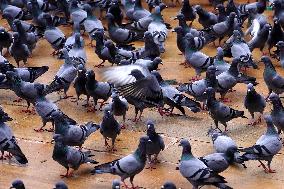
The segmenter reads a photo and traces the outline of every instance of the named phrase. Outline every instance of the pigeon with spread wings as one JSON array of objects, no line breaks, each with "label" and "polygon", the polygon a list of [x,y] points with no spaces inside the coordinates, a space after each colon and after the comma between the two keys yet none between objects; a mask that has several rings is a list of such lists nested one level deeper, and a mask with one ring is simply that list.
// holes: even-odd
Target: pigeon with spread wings
[{"label": "pigeon with spread wings", "polygon": [[[142,113],[145,108],[158,107],[158,110],[161,115],[163,114],[162,112],[163,96],[161,88],[155,76],[151,74],[147,68],[143,66],[139,65],[125,65],[127,66],[112,67],[107,69],[103,71],[103,78],[109,82],[114,84],[121,96],[125,97],[127,101],[131,104],[135,106],[135,115],[134,122],[140,121]],[[137,120],[137,117],[139,110],[140,114]]]}]

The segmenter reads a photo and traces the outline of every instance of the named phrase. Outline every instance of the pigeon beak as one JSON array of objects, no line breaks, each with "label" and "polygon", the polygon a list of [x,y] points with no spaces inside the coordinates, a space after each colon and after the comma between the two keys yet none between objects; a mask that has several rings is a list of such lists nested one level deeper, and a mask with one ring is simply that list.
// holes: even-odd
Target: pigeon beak
[{"label": "pigeon beak", "polygon": [[161,189],[164,189],[164,186],[161,186]]},{"label": "pigeon beak", "polygon": [[177,20],[179,18],[175,17],[174,16],[173,20]]},{"label": "pigeon beak", "polygon": [[174,29],[172,31],[173,33],[176,32]]},{"label": "pigeon beak", "polygon": [[150,139],[148,139],[148,142],[152,142],[152,140]]}]

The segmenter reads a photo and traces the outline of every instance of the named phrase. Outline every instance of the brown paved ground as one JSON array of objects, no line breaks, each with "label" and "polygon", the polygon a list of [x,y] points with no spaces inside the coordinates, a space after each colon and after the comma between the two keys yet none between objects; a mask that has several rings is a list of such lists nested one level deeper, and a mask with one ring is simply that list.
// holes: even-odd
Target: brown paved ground
[{"label": "brown paved ground", "polygon": [[[206,135],[207,130],[214,124],[205,112],[194,114],[191,112],[187,112],[188,117],[162,117],[154,110],[146,110],[143,118],[143,122],[138,124],[134,124],[130,121],[126,121],[130,128],[123,130],[117,141],[117,152],[113,154],[108,153],[104,146],[104,142],[99,132],[92,135],[86,142],[84,146],[86,148],[92,149],[96,155],[96,160],[103,163],[128,154],[135,150],[138,138],[145,132],[145,121],[149,118],[156,120],[156,127],[157,131],[165,134],[163,135],[166,143],[166,150],[158,157],[161,161],[156,170],[151,171],[146,169],[140,174],[135,177],[135,183],[145,188],[159,188],[165,180],[169,180],[175,182],[177,186],[185,189],[192,187],[180,174],[175,168],[181,153],[181,149],[177,146],[176,141],[181,138],[185,138],[190,139],[193,147],[193,151],[196,156],[204,155],[212,152],[212,145],[209,139]],[[26,184],[26,188],[52,188],[53,184],[61,179],[59,175],[65,172],[65,169],[51,159],[53,146],[49,142],[51,139],[51,133],[37,133],[32,130],[41,125],[41,119],[36,115],[29,115],[20,111],[25,108],[26,103],[11,103],[17,98],[11,91],[1,91],[0,98],[0,103],[4,108],[14,119],[10,124],[13,129],[21,147],[26,154],[29,160],[28,166],[20,167],[12,162],[11,164],[5,161],[0,164],[1,169],[0,174],[0,188],[7,189],[14,178],[22,178]],[[256,162],[249,162],[247,170],[237,166],[231,167],[221,175],[225,176],[230,186],[240,189],[266,188],[277,189],[283,188],[284,179],[283,160],[283,150],[279,155],[275,156],[272,166],[278,172],[274,174],[267,174],[260,168],[258,168]],[[165,79],[175,79],[180,82],[187,82],[189,78],[193,76],[193,70],[179,65],[179,63],[183,61],[183,57],[178,54],[175,41],[176,36],[169,32],[169,36],[166,45],[166,53],[162,56],[164,64],[161,68],[161,73]],[[101,175],[93,176],[88,173],[94,167],[90,165],[83,165],[75,174],[75,178],[65,179],[71,189],[110,188],[111,181],[118,176],[106,175]],[[229,127],[230,135],[236,140],[239,145],[244,147],[252,145],[265,130],[265,126],[262,124],[255,126],[247,126],[248,120],[242,119],[236,119],[228,123]],[[46,65],[50,66],[50,71],[36,81],[46,83],[51,81],[62,62],[50,56],[52,50],[45,40],[40,40],[33,54],[33,58],[29,60],[28,66],[37,66]],[[78,106],[69,99],[58,102],[59,107],[68,115],[75,119],[80,123],[90,121],[100,122],[102,116],[102,112],[88,113],[85,108],[81,106],[84,102],[80,101]],[[236,108],[243,109],[243,99],[246,87],[240,84],[235,87],[236,91],[228,94],[228,97],[234,101],[230,105]],[[263,65],[260,65],[260,69],[256,71],[251,70],[247,73],[257,77],[259,84],[256,89],[266,95],[267,91],[262,79]],[[92,69],[94,65],[100,62],[95,54],[93,49],[87,46],[88,62],[87,66]],[[170,19],[177,12],[177,8],[166,9],[164,15],[166,20],[174,26],[178,24]],[[216,50],[211,44],[203,50],[210,55],[215,55]],[[60,97],[55,93],[47,96],[54,101]],[[255,59],[259,60],[261,53],[257,50],[254,54]],[[279,67],[279,63],[275,62],[277,69],[280,73],[284,74],[284,70]],[[127,116],[127,118],[133,117],[133,110],[132,106]],[[67,28],[63,28],[67,35],[71,34],[71,30]],[[72,89],[67,93],[74,96],[74,90]],[[266,108],[266,112],[270,112],[270,105]],[[14,63],[10,56],[9,60]],[[248,111],[245,115],[249,116]]]}]

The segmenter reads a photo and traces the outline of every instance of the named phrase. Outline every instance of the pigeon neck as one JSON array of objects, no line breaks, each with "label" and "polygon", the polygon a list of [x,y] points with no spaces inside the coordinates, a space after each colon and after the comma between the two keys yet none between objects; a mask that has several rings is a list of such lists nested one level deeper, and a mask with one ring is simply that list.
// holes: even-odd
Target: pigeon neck
[{"label": "pigeon neck", "polygon": [[276,100],[272,100],[273,110],[273,111],[280,112],[278,111],[283,111],[284,109],[283,105],[282,104],[280,99],[274,99]]},{"label": "pigeon neck", "polygon": [[228,71],[228,72],[235,77],[237,77],[239,74],[238,67],[238,63],[234,63],[233,65],[232,63]]},{"label": "pigeon neck", "polygon": [[60,158],[65,157],[66,154],[68,150],[68,147],[61,142],[55,142],[55,144],[53,154],[53,158]]},{"label": "pigeon neck", "polygon": [[56,118],[58,119],[54,119],[55,130],[55,134],[65,134],[65,132],[68,128],[68,125],[67,121],[66,121],[62,118]]},{"label": "pigeon neck", "polygon": [[208,87],[213,87],[214,89],[215,85],[216,87],[217,81],[215,74],[211,73],[207,73],[206,76],[205,80],[206,82]]},{"label": "pigeon neck", "polygon": [[267,128],[266,135],[273,135],[277,134],[277,132],[273,124],[274,123],[269,123],[271,122],[267,123]]},{"label": "pigeon neck", "polygon": [[[134,156],[140,161],[142,162],[146,162],[146,156],[145,147],[143,143],[143,145],[139,144],[139,145],[135,152],[134,151]],[[143,147],[144,149],[142,149]]]},{"label": "pigeon neck", "polygon": [[264,71],[272,71],[273,73],[276,72],[275,68],[271,61],[267,62],[266,61]]},{"label": "pigeon neck", "polygon": [[181,161],[193,159],[191,158],[195,158],[194,157],[191,151],[191,147],[190,146],[187,146],[183,147],[181,159]]}]

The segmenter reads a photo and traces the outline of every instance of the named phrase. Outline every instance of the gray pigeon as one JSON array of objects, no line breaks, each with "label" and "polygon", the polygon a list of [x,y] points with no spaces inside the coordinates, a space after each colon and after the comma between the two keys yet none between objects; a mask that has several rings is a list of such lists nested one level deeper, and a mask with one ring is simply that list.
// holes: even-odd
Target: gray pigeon
[{"label": "gray pigeon", "polygon": [[114,116],[123,116],[123,125],[121,125],[121,128],[126,128],[125,122],[126,116],[126,114],[129,108],[127,100],[124,98],[120,97],[117,91],[113,90],[111,97],[112,97],[112,103],[111,101],[107,108],[111,111]]},{"label": "gray pigeon", "polygon": [[276,44],[277,48],[278,50],[279,48],[279,52],[280,64],[283,69],[284,67],[284,42],[282,41],[280,41]]},{"label": "gray pigeon", "polygon": [[55,143],[54,148],[52,156],[53,160],[57,162],[61,165],[67,169],[67,171],[65,175],[60,175],[63,177],[67,177],[67,178],[72,176],[72,172],[68,170],[70,170],[70,168],[74,170],[77,170],[80,166],[81,164],[88,163],[97,164],[98,162],[90,158],[90,157],[95,156],[91,154],[91,151],[88,151],[84,152],[68,146],[63,143],[62,138],[60,135],[56,134],[52,137],[55,141]]},{"label": "gray pigeon", "polygon": [[215,74],[216,72],[216,68],[213,66],[209,66],[207,69],[206,74],[206,78],[201,80],[195,81],[191,83],[187,83],[179,85],[177,88],[179,91],[184,92],[192,96],[197,100],[203,102],[207,99],[207,97],[204,93],[207,88],[209,87],[213,87],[213,88],[217,86],[217,82]]},{"label": "gray pigeon", "polygon": [[17,29],[17,33],[18,32],[22,43],[27,45],[29,49],[29,50],[32,54],[32,50],[36,47],[37,40],[38,42],[38,38],[35,33],[31,32],[26,32],[22,25],[22,24],[20,20],[16,19],[17,20],[13,20],[15,21],[13,22]]},{"label": "gray pigeon", "polygon": [[218,18],[214,13],[210,12],[207,11],[203,9],[200,5],[197,5],[195,6],[196,12],[198,15],[199,16],[198,21],[204,28],[208,28],[213,25],[217,23],[218,22]]},{"label": "gray pigeon", "polygon": [[76,0],[71,0],[69,4],[70,4],[69,10],[70,12],[71,19],[73,23],[80,23],[78,24],[83,25],[85,21],[87,18],[87,12],[79,7],[78,4],[79,2]]},{"label": "gray pigeon", "polygon": [[51,55],[57,55],[59,52],[63,47],[66,40],[66,38],[63,32],[58,28],[53,25],[51,16],[48,14],[44,14],[43,17],[46,21],[46,28],[44,34],[45,39],[48,41],[54,50]]},{"label": "gray pigeon", "polygon": [[[26,32],[34,32],[36,31],[36,27],[33,24],[26,21],[20,20],[21,23],[23,27]],[[2,17],[4,20],[5,18],[10,27],[13,32],[17,32],[17,28],[16,27],[13,23],[14,19],[12,16],[8,15],[6,15],[2,14]]]},{"label": "gray pigeon", "polygon": [[[2,74],[6,74],[6,72],[11,71],[15,72],[16,73],[20,76],[23,81],[29,82],[33,82],[38,78],[49,70],[49,67],[47,66],[35,67],[31,67],[17,68],[13,65],[8,62],[9,61],[5,61],[0,63],[0,71]],[[3,58],[5,57],[0,57]]]},{"label": "gray pigeon", "polygon": [[177,189],[175,184],[171,182],[167,181],[168,182],[165,182],[163,186],[162,185],[161,189]]},{"label": "gray pigeon", "polygon": [[[281,138],[279,136],[273,124],[272,119],[270,115],[267,115],[264,117],[267,125],[267,129],[266,133],[261,136],[252,147],[241,149],[241,151],[245,152],[242,156],[242,158],[248,161],[249,160],[255,160],[259,161],[261,165],[264,169],[266,173],[276,173],[274,172],[276,171],[271,169],[271,163],[274,156],[275,155],[281,150],[282,146]],[[262,160],[267,161],[267,166],[269,167],[266,167],[262,161]]]},{"label": "gray pigeon", "polygon": [[[253,120],[251,124],[250,122],[250,125],[253,125],[257,123],[257,122],[261,122],[261,115],[263,115],[263,112],[266,106],[266,102],[264,97],[262,95],[258,94],[254,88],[253,84],[249,83],[247,86],[247,93],[244,100],[244,105],[247,110],[248,108],[248,110],[251,115]],[[255,112],[259,112],[261,114],[257,121],[255,120],[254,119],[254,114]]]},{"label": "gray pigeon", "polygon": [[9,47],[10,47],[13,41],[12,36],[11,34],[6,31],[4,27],[0,27],[0,52],[2,56],[3,54],[2,52],[4,47],[5,48],[7,49],[7,53],[9,51]]},{"label": "gray pigeon", "polygon": [[151,74],[155,75],[156,78],[159,83],[162,90],[164,104],[166,104],[170,107],[168,109],[164,108],[164,110],[166,110],[165,114],[168,115],[172,115],[174,108],[176,108],[181,111],[184,116],[185,114],[185,112],[184,107],[195,113],[200,111],[200,103],[197,102],[193,100],[182,94],[182,93],[172,86],[165,81],[163,79],[159,72],[155,71],[152,71]]},{"label": "gray pigeon", "polygon": [[17,179],[15,180],[11,183],[11,185],[10,189],[25,189],[25,186],[22,180]]},{"label": "gray pigeon", "polygon": [[55,188],[53,189],[68,189],[68,187],[65,182],[61,181],[60,181],[55,184]]},{"label": "gray pigeon", "polygon": [[264,48],[268,39],[269,33],[271,29],[271,26],[269,24],[265,24],[258,32],[248,43],[248,45],[251,51],[252,51],[257,48],[259,48],[262,53],[264,54],[263,51]]},{"label": "gray pigeon", "polygon": [[[88,105],[89,101],[89,95],[88,95],[85,87],[87,80],[86,75],[86,71],[85,67],[81,64],[77,67],[77,76],[74,81],[74,86],[77,97],[77,103],[78,105],[79,97],[83,94],[87,96],[87,101],[86,105]],[[85,106],[84,104],[83,106]]]},{"label": "gray pigeon", "polygon": [[68,54],[67,50],[63,48],[62,53],[62,58],[64,59],[64,63],[63,64],[59,69],[55,76],[53,81],[48,85],[46,91],[48,92],[46,93],[51,93],[55,91],[58,91],[62,89],[64,90],[64,98],[68,98],[67,93],[68,89],[69,89],[71,84],[74,80],[77,74],[77,70],[72,59],[71,58]]},{"label": "gray pigeon", "polygon": [[278,130],[279,135],[283,129],[284,131],[284,118],[283,120],[284,112],[284,108],[281,101],[279,96],[277,94],[273,93],[271,93],[269,97],[269,100],[272,102],[273,108],[271,112],[271,115],[273,123],[277,128]]},{"label": "gray pigeon", "polygon": [[90,135],[98,130],[100,126],[92,122],[89,122],[85,124],[81,125],[77,125],[73,123],[71,123],[66,119],[66,115],[59,111],[53,111],[50,116],[50,119],[52,119],[54,123],[55,127],[55,134],[59,134],[56,138],[60,138],[61,142],[69,146],[78,146],[81,148],[85,141]]},{"label": "gray pigeon", "polygon": [[73,26],[73,30],[72,35],[69,36],[66,40],[64,44],[64,48],[67,49],[68,53],[73,47],[74,44],[75,46],[75,37],[78,33],[80,36],[80,46],[84,46],[84,40],[82,36],[81,37],[80,28],[80,24],[78,23],[74,23]]},{"label": "gray pigeon", "polygon": [[260,61],[264,63],[265,67],[264,69],[263,76],[264,80],[269,91],[269,95],[273,92],[277,94],[280,94],[284,92],[284,78],[276,72],[276,70],[269,57],[267,56],[262,56]]},{"label": "gray pigeon", "polygon": [[76,33],[75,36],[75,41],[73,45],[68,54],[70,58],[73,62],[76,67],[80,64],[81,64],[85,65],[87,62],[87,57],[86,52],[84,48],[84,40],[82,43],[81,38],[81,37],[80,33]]},{"label": "gray pigeon", "polygon": [[11,16],[14,19],[22,19],[24,17],[24,13],[22,9],[20,8],[9,4],[7,0],[1,0],[1,4],[0,9],[1,7],[1,12],[2,14]]},{"label": "gray pigeon", "polygon": [[209,87],[206,90],[207,97],[207,101],[206,103],[209,113],[211,117],[214,121],[216,128],[220,130],[218,126],[218,124],[219,122],[225,126],[225,132],[227,129],[227,122],[235,118],[241,117],[242,118],[246,118],[244,115],[244,111],[242,111],[236,110],[216,100],[215,96],[215,92],[213,88]]},{"label": "gray pigeon", "polygon": [[14,33],[13,36],[13,43],[10,47],[9,50],[9,52],[15,60],[16,64],[17,63],[18,68],[19,66],[20,61],[23,61],[25,66],[27,64],[27,60],[31,53],[27,45],[23,43],[22,42],[20,38],[19,33]]},{"label": "gray pigeon", "polygon": [[134,7],[133,18],[136,22],[137,21],[140,19],[148,16],[152,14],[147,10],[142,7],[142,5],[141,0],[135,0],[134,3],[135,1]]},{"label": "gray pigeon", "polygon": [[112,185],[112,189],[121,189],[121,184],[120,180],[116,179],[114,181],[113,179]]},{"label": "gray pigeon", "polygon": [[95,72],[92,70],[88,70],[86,73],[86,77],[87,79],[85,87],[88,95],[93,98],[94,102],[94,106],[93,111],[96,111],[97,100],[102,99],[103,101],[101,104],[99,109],[101,109],[104,104],[108,99],[111,95],[112,91],[112,86],[110,83],[106,82],[100,82],[96,80]]},{"label": "gray pigeon", "polygon": [[215,56],[213,65],[216,67],[216,76],[220,75],[220,74],[229,70],[230,66],[231,65],[227,63],[224,59],[224,53],[222,48],[220,47],[218,47],[217,50],[216,56]]},{"label": "gray pigeon", "polygon": [[[103,78],[109,82],[114,84],[118,91],[120,95],[124,97],[131,104],[135,106],[135,115],[134,122],[141,120],[141,116],[144,109],[148,107],[157,107],[160,114],[163,115],[162,111],[163,103],[163,97],[162,90],[155,76],[150,73],[148,69],[142,66],[138,65],[128,65],[124,66],[113,67],[106,69],[103,73]],[[138,118],[137,117],[139,110],[140,114]]]},{"label": "gray pigeon", "polygon": [[99,174],[108,173],[120,176],[121,180],[124,184],[127,189],[128,187],[125,182],[125,179],[130,177],[130,182],[132,186],[132,188],[135,188],[133,181],[135,176],[136,175],[140,173],[144,168],[146,163],[146,145],[149,140],[150,140],[148,136],[142,136],[140,139],[139,144],[135,152],[131,154],[120,159],[114,160],[114,161],[99,165],[94,168],[91,172],[93,174]]},{"label": "gray pigeon", "polygon": [[3,155],[5,151],[14,156],[17,161],[21,164],[27,164],[28,162],[27,158],[25,156],[20,148],[17,143],[17,141],[11,129],[5,122],[14,120],[1,108],[3,107],[0,107],[0,141],[1,141],[0,145],[1,157],[0,159],[4,159]]},{"label": "gray pigeon", "polygon": [[[164,150],[165,148],[165,144],[163,139],[157,132],[156,134],[154,123],[152,120],[148,120],[146,124],[147,128],[147,136],[149,137],[150,141],[147,142],[146,148],[146,152],[150,166],[150,170],[155,169],[153,166],[153,164],[155,164],[159,162],[157,158],[160,152]],[[152,156],[154,156],[153,160],[152,157]]]},{"label": "gray pigeon", "polygon": [[105,146],[110,147],[107,141],[110,137],[112,144],[110,151],[116,151],[115,146],[115,141],[118,135],[120,134],[121,128],[120,124],[116,121],[113,114],[110,110],[106,109],[104,111],[104,115],[101,123],[100,124],[100,132],[103,136],[105,140]]},{"label": "gray pigeon", "polygon": [[160,57],[156,57],[156,58],[153,59],[155,60],[140,59],[136,60],[134,64],[139,64],[143,66],[147,67],[150,72],[154,70],[158,70],[158,67],[161,63],[163,66],[162,59]]},{"label": "gray pigeon", "polygon": [[134,12],[134,7],[135,1],[129,0],[124,0],[126,1],[121,1],[122,6],[123,5],[126,17],[131,20],[134,20],[133,14]]},{"label": "gray pigeon", "polygon": [[180,142],[179,146],[182,146],[183,150],[182,151],[181,160],[179,166],[179,170],[182,176],[186,178],[193,186],[193,189],[198,189],[201,185],[201,187],[205,185],[213,185],[219,188],[224,189],[230,189],[232,188],[228,186],[224,183],[226,183],[225,178],[215,173],[207,166],[200,160],[194,157],[191,150],[191,146],[188,140],[184,139],[183,138]]}]

